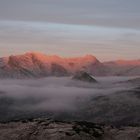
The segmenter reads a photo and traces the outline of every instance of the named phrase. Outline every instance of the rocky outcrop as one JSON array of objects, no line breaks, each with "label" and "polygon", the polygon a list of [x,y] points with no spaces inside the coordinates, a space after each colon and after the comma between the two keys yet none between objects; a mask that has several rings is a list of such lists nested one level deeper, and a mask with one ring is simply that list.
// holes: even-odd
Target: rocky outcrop
[{"label": "rocky outcrop", "polygon": [[86,72],[82,71],[78,72],[72,77],[73,80],[77,80],[91,83],[97,83],[97,82],[91,75]]},{"label": "rocky outcrop", "polygon": [[69,122],[55,121],[48,119],[33,119],[35,120],[29,119],[31,120],[27,120],[3,123],[0,124],[0,140],[125,140],[123,139],[130,140],[139,140],[140,138],[140,127],[123,127],[119,128],[94,124],[95,123],[85,122]]}]

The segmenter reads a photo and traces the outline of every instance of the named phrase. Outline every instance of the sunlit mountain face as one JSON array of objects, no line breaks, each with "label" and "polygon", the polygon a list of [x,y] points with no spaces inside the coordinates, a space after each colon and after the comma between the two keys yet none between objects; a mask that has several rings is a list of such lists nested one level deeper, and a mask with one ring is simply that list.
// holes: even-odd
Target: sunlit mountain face
[{"label": "sunlit mountain face", "polygon": [[12,55],[8,57],[6,57],[0,58],[0,68],[1,74],[0,72],[0,77],[7,78],[29,78],[53,76],[71,76],[77,72],[84,71],[89,73],[95,76],[139,76],[140,74],[140,60],[135,60],[129,61],[125,60],[121,60],[110,62],[100,62],[96,57],[92,55],[88,55],[81,57],[65,58],[55,55],[46,55],[41,53],[29,52],[31,53],[26,53],[22,55]]}]

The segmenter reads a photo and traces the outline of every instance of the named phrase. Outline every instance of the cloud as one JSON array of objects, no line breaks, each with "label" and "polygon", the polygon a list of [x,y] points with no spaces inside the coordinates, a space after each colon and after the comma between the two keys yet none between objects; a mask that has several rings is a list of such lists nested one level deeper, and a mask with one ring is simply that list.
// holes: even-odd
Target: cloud
[{"label": "cloud", "polygon": [[[130,124],[135,122],[137,123],[139,122],[140,106],[139,97],[134,88],[137,85],[127,84],[119,81],[126,81],[134,77],[100,77],[96,78],[100,84],[93,84],[76,81],[71,80],[71,77],[46,77],[48,78],[41,79],[15,80],[0,80],[0,121],[7,121],[19,119],[23,119],[43,117],[53,118],[59,120],[84,120],[96,122],[101,123],[109,123],[122,124],[122,119],[124,124]],[[126,120],[123,119],[126,118]]]},{"label": "cloud", "polygon": [[43,21],[61,23],[77,24],[96,25],[124,27],[140,28],[139,23],[140,23],[139,12],[139,8],[140,2],[137,0],[109,0],[105,1],[101,0],[97,1],[98,0],[70,0],[72,1],[66,0],[32,0],[28,1],[28,0],[23,1],[15,0],[12,1],[8,0],[2,1],[4,0],[0,0],[0,19],[6,19],[27,21]]},{"label": "cloud", "polygon": [[100,61],[105,61],[113,59],[113,60],[118,59],[139,59],[139,46],[140,42],[139,40],[140,34],[139,30],[126,29],[118,28],[112,28],[96,26],[75,25],[71,24],[63,24],[43,22],[38,22],[16,21],[6,20],[4,21],[0,21],[0,47],[1,49],[0,56],[4,56],[14,54],[24,53],[29,51],[33,51],[46,52],[46,54],[55,54],[60,55],[65,57],[74,56],[79,56],[87,54],[92,54],[96,56]]},{"label": "cloud", "polygon": [[[112,83],[113,81],[108,81],[104,78],[99,79],[100,82],[101,80],[101,84],[93,85],[88,83],[73,81],[70,77],[68,78],[63,78],[49,77],[47,78],[35,80],[0,80],[0,89],[2,92],[2,94],[0,94],[0,97],[4,97],[9,98],[14,100],[14,105],[13,103],[11,107],[12,107],[18,110],[22,110],[53,111],[66,111],[77,110],[77,102],[85,101],[89,99],[91,97],[93,97],[97,95],[102,95],[115,93],[117,91],[122,90],[127,88],[125,87],[119,87],[119,88],[108,83]],[[114,81],[119,81],[123,79],[121,79],[115,79]],[[125,80],[129,78],[124,78]]]}]

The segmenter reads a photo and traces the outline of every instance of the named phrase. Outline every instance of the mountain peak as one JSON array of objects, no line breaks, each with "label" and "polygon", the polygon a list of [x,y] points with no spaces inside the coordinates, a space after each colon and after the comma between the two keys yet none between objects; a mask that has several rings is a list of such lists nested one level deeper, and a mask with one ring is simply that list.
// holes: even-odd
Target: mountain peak
[{"label": "mountain peak", "polygon": [[26,56],[26,55],[30,56],[34,56],[38,57],[47,56],[43,53],[39,52],[28,52],[24,54],[22,54]]},{"label": "mountain peak", "polygon": [[38,55],[46,55],[44,53],[36,51],[31,51],[33,52],[26,52],[25,54]]},{"label": "mountain peak", "polygon": [[[60,57],[56,55],[46,55],[42,53],[38,52],[27,52],[27,53],[19,55],[12,55],[8,57],[6,57],[7,59],[2,58],[0,61],[0,71],[2,72],[0,76],[0,77],[4,75],[6,75],[4,76],[10,75],[10,77],[34,77],[41,77],[49,75],[51,75],[53,76],[57,74],[59,77],[59,75],[63,75],[63,73],[69,75],[69,74],[73,74],[76,72],[84,69],[85,71],[90,72],[92,73],[94,68],[98,69],[101,65],[97,65],[100,63],[95,57],[91,55],[87,55],[82,57],[66,58]],[[95,70],[94,73],[96,76]]]},{"label": "mountain peak", "polygon": [[99,61],[95,56],[88,54],[87,56],[86,54],[83,58],[82,56],[83,61],[87,62],[96,63],[101,63]]},{"label": "mountain peak", "polygon": [[95,60],[96,60],[98,59],[94,56],[90,54],[85,55],[85,58]]},{"label": "mountain peak", "polygon": [[97,83],[97,82],[91,75],[84,71],[80,71],[76,73],[72,78],[73,80],[77,80],[91,83]]}]

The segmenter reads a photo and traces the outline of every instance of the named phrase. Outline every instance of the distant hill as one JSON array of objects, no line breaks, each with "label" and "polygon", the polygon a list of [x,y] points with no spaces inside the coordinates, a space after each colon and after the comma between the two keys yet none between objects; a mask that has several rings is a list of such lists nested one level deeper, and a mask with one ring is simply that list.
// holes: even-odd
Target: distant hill
[{"label": "distant hill", "polygon": [[108,75],[123,76],[139,76],[140,74],[140,59],[138,60],[120,60],[107,62],[103,63],[108,69]]}]

